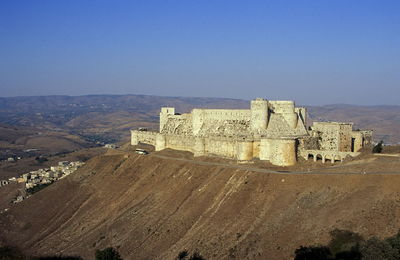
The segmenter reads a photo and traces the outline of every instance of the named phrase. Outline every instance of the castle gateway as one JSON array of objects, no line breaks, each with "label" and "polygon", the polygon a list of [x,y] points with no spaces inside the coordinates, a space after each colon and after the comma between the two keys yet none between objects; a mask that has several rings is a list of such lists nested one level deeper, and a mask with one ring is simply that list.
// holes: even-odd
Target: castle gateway
[{"label": "castle gateway", "polygon": [[251,101],[250,109],[193,109],[189,114],[177,114],[173,107],[162,107],[160,114],[160,127],[159,132],[155,132],[136,130],[131,130],[131,144],[145,143],[155,146],[156,151],[168,148],[192,152],[196,156],[203,156],[212,155],[244,161],[256,158],[268,161],[275,165],[282,166],[294,165],[299,157],[309,159],[336,162],[348,156],[357,156],[362,147],[372,142],[372,131],[354,131],[351,123],[327,122],[315,122],[308,130],[306,126],[307,113],[305,107],[295,107],[294,101],[271,101],[258,98]]}]

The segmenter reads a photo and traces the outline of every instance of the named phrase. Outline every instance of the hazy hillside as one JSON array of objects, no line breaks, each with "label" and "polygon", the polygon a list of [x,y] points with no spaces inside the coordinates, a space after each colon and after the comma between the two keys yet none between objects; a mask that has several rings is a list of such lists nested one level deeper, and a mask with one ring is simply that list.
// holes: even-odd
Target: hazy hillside
[{"label": "hazy hillside", "polygon": [[186,112],[195,107],[224,108],[246,108],[250,106],[247,101],[231,99],[167,97],[136,95],[90,95],[88,96],[45,96],[0,98],[0,123],[11,125],[30,126],[42,129],[61,130],[59,129],[71,131],[74,134],[79,134],[90,140],[94,139],[109,142],[120,140],[125,137],[125,141],[129,134],[129,129],[144,126],[155,129],[158,129],[158,116],[161,106],[175,106],[178,112]]},{"label": "hazy hillside", "polygon": [[[78,135],[89,141],[115,142],[120,140],[127,141],[129,136],[129,129],[143,126],[153,129],[158,129],[158,116],[161,106],[174,106],[179,113],[188,112],[194,107],[217,108],[249,108],[249,101],[242,100],[215,98],[200,98],[168,97],[137,95],[91,95],[87,96],[49,96],[0,98],[0,123],[9,125],[30,126],[38,129],[57,130],[67,131],[74,135]],[[393,143],[400,142],[400,106],[365,106],[343,105],[327,105],[329,106],[308,107],[310,116],[314,120],[355,122],[355,128],[375,129],[376,140],[382,139],[386,142]]]},{"label": "hazy hillside", "polygon": [[[32,127],[0,125],[0,161],[11,156],[19,156],[23,157],[64,152],[68,152],[81,149],[92,145],[87,141],[76,135],[72,135],[66,131],[51,131],[44,129],[39,129]],[[29,149],[29,152],[24,151]]]},{"label": "hazy hillside", "polygon": [[289,259],[298,246],[327,243],[329,231],[335,228],[348,229],[368,237],[372,235],[387,236],[396,233],[400,223],[400,178],[395,175],[323,175],[269,174],[221,166],[201,165],[186,161],[177,161],[126,153],[113,152],[92,159],[82,168],[72,175],[41,191],[21,203],[14,206],[6,213],[0,215],[0,240],[17,245],[27,252],[35,254],[77,254],[92,260],[94,250],[111,246],[117,248],[125,259],[174,259],[181,250],[186,249],[190,251],[197,249],[208,259]]}]

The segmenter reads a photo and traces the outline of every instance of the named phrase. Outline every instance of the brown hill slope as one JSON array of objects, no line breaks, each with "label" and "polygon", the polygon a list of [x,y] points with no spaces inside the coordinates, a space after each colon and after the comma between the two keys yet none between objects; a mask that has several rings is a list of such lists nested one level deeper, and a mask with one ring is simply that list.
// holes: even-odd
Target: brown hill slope
[{"label": "brown hill slope", "polygon": [[86,259],[92,259],[94,250],[110,246],[116,247],[125,259],[174,259],[182,249],[192,250],[197,249],[208,259],[291,259],[291,255],[298,246],[327,242],[328,232],[334,228],[350,229],[366,236],[375,235],[387,236],[395,233],[400,226],[400,175],[345,175],[269,174],[220,166],[200,165],[192,162],[157,158],[156,153],[145,156],[120,152],[111,152],[90,160],[85,166],[69,177],[39,192],[0,216],[0,240],[19,246],[25,251],[35,254],[51,254],[58,253],[82,255]]}]

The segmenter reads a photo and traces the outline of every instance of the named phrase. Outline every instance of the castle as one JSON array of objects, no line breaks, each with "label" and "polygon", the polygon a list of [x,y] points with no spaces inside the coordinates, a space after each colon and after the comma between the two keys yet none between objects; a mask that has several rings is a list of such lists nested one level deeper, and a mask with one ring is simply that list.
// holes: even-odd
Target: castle
[{"label": "castle", "polygon": [[301,156],[307,160],[311,158],[315,161],[320,160],[324,162],[329,159],[332,163],[341,161],[348,156],[357,156],[360,149],[372,141],[372,131],[353,131],[353,123],[327,122],[314,122],[312,126],[307,129],[306,125],[307,115],[305,107],[295,107],[294,101],[272,101],[259,98],[251,101],[250,109],[193,109],[191,113],[183,114],[175,113],[174,107],[162,107],[160,114],[160,127],[159,132],[151,132],[144,129],[131,130],[131,144],[144,143],[154,145],[156,151],[168,148],[193,152],[194,156],[203,156],[212,155],[244,161],[248,161],[256,158],[268,161],[274,165],[283,166],[294,165]]}]

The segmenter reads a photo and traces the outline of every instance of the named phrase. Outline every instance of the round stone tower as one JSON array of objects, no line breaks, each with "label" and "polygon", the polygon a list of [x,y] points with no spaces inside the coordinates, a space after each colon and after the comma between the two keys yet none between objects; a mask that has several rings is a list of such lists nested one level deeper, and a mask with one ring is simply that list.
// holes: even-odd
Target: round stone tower
[{"label": "round stone tower", "polygon": [[287,138],[281,138],[279,139],[273,139],[274,147],[274,152],[275,153],[270,156],[270,162],[275,165],[284,166],[290,166],[296,164],[296,139]]},{"label": "round stone tower", "polygon": [[284,166],[290,166],[295,164],[297,160],[296,149],[296,139],[292,138],[265,138],[261,139],[260,152],[260,160],[269,160],[273,165]]},{"label": "round stone tower", "polygon": [[268,106],[268,102],[266,99],[258,98],[256,99],[251,101],[251,120],[250,124],[253,131],[265,130],[267,128],[268,124],[269,117]]}]

